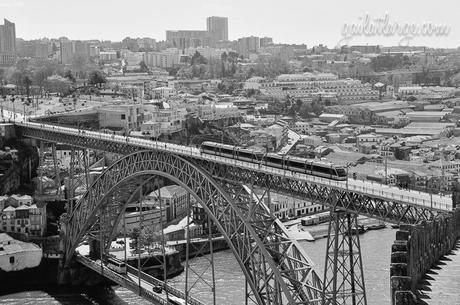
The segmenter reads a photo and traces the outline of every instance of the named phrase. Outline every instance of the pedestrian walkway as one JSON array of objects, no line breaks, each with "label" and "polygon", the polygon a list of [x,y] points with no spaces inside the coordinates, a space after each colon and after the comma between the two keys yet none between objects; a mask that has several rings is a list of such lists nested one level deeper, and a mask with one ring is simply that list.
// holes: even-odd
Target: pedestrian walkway
[{"label": "pedestrian walkway", "polygon": [[459,240],[452,252],[442,258],[438,264],[430,270],[420,284],[419,291],[420,304],[437,305],[460,305],[460,280],[459,276],[460,272],[460,240]]}]

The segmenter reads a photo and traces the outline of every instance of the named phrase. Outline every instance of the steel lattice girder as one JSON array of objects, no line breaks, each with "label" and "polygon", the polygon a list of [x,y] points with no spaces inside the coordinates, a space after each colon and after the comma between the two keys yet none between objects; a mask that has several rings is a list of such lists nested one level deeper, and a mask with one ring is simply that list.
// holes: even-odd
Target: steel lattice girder
[{"label": "steel lattice girder", "polygon": [[204,208],[228,243],[243,271],[259,304],[277,304],[278,297],[273,287],[278,287],[286,304],[318,304],[321,299],[322,288],[319,278],[312,269],[307,259],[302,256],[303,252],[294,246],[279,223],[266,211],[259,209],[252,215],[243,216],[245,203],[236,201],[242,196],[230,195],[208,175],[203,171],[182,158],[174,155],[149,151],[145,151],[132,154],[120,159],[107,169],[96,179],[69,216],[65,225],[66,247],[66,265],[70,262],[76,248],[88,230],[101,219],[102,225],[97,226],[104,231],[106,236],[110,236],[119,219],[119,213],[124,212],[124,200],[111,200],[121,185],[132,183],[131,189],[135,189],[138,176],[156,175],[165,177],[184,187]]},{"label": "steel lattice girder", "polygon": [[[269,174],[253,169],[242,168],[232,165],[191,158],[185,158],[206,171],[216,179],[237,183],[252,183],[261,188],[267,188],[273,191],[334,208],[345,210],[351,213],[363,215],[393,223],[403,223],[412,224],[435,218],[440,215],[447,213],[424,207],[410,204],[403,201],[389,200],[380,197],[376,194],[372,196],[355,191],[348,191],[343,189],[295,180],[281,175]],[[80,147],[110,152],[125,155],[142,149],[138,146],[128,143],[120,143],[108,140],[90,138],[83,136],[63,134],[57,131],[41,130],[23,126],[16,126],[18,133],[24,136],[39,139],[58,142]]]},{"label": "steel lattice girder", "polygon": [[235,181],[242,183],[252,183],[258,187],[265,189],[269,189],[274,192],[287,195],[331,207],[331,208],[344,210],[354,214],[359,214],[386,221],[396,223],[404,223],[411,224],[418,223],[424,220],[429,220],[443,214],[432,210],[417,206],[411,205],[401,201],[391,201],[380,198],[377,195],[373,197],[357,192],[351,192],[343,189],[300,181],[283,176],[268,174],[251,169],[245,169],[230,165],[215,163],[210,163],[205,161],[197,160],[196,162],[213,176],[216,180]]}]

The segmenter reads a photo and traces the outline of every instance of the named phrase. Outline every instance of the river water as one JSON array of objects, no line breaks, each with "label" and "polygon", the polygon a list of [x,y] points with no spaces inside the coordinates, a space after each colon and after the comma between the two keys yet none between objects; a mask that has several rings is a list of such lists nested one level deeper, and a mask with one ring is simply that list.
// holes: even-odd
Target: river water
[{"label": "river water", "polygon": [[[16,305],[37,304],[75,305],[79,304],[108,305],[145,305],[150,304],[133,293],[121,287],[116,287],[112,289],[96,289],[81,291],[72,289],[52,288],[29,287],[26,292],[0,292],[0,304]],[[390,305],[389,271],[391,247],[395,237],[395,230],[387,228],[382,230],[368,232],[360,236],[367,294],[368,304],[379,305]],[[216,295],[216,304],[223,305],[244,304],[244,276],[231,252],[228,250],[215,253],[214,257],[215,261]],[[301,242],[308,255],[317,264],[316,269],[322,277],[324,267],[326,238],[311,242]],[[198,282],[194,288],[193,296],[208,304],[212,303],[212,294],[204,282]],[[209,266],[205,256],[191,261],[191,267],[198,272],[202,272]],[[168,282],[183,289],[185,276],[182,274]],[[210,280],[210,268],[206,274]]]}]

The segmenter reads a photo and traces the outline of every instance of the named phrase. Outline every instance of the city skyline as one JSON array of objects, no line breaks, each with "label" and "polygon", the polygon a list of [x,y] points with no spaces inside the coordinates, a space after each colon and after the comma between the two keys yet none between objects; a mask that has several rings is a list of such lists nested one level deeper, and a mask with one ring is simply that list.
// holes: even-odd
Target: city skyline
[{"label": "city skyline", "polygon": [[[456,17],[454,10],[443,10],[434,17],[432,6],[424,6],[417,2],[402,7],[398,1],[387,1],[384,7],[372,5],[363,1],[356,1],[345,6],[338,4],[326,7],[320,3],[309,3],[298,1],[291,1],[280,3],[271,3],[268,7],[266,2],[256,1],[248,3],[239,0],[208,3],[191,3],[179,1],[173,5],[166,3],[157,3],[153,4],[143,0],[131,1],[128,8],[120,1],[92,3],[86,0],[76,2],[45,0],[38,3],[26,0],[18,1],[6,0],[1,2],[2,17],[16,23],[16,37],[25,39],[56,38],[64,36],[74,40],[92,40],[90,39],[120,41],[125,37],[151,37],[160,41],[165,39],[166,30],[206,30],[206,18],[212,16],[228,17],[228,37],[230,41],[246,36],[273,37],[274,43],[291,43],[313,45],[324,44],[331,48],[335,47],[342,37],[342,31],[345,24],[357,24],[366,14],[378,19],[387,13],[391,22],[415,24],[419,25],[429,22],[436,24],[446,24],[449,28],[449,34],[442,36],[423,36],[412,39],[409,44],[417,46],[423,45],[431,47],[458,47],[460,43],[454,38],[459,34],[460,22]],[[350,45],[363,44],[398,45],[401,37],[377,35],[359,35],[348,42]],[[453,2],[449,0],[440,0],[437,5],[442,8]],[[54,13],[50,15],[51,6]]]}]

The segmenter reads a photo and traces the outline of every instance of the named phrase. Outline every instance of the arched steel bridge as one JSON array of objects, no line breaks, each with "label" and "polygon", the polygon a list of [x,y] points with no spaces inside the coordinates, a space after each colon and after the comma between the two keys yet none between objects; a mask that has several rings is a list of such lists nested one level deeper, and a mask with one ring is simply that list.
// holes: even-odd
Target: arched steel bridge
[{"label": "arched steel bridge", "polygon": [[434,218],[451,210],[451,198],[411,191],[360,181],[336,181],[283,170],[259,164],[203,154],[196,148],[76,129],[35,123],[15,123],[17,135],[50,142],[62,143],[77,147],[125,155],[99,176],[79,201],[69,216],[65,230],[66,242],[65,257],[68,264],[76,248],[86,233],[95,227],[103,232],[104,249],[108,248],[127,201],[116,199],[132,193],[139,187],[138,181],[146,180],[153,175],[164,177],[182,186],[200,203],[226,240],[240,265],[258,304],[327,304],[328,300],[324,296],[322,284],[307,256],[296,242],[291,240],[285,228],[270,212],[267,207],[256,200],[246,190],[244,185],[254,186],[321,204],[350,213],[363,215],[396,223],[414,223]]},{"label": "arched steel bridge", "polygon": [[[272,217],[264,205],[254,202],[241,185],[222,183],[217,183],[206,172],[179,156],[156,151],[139,151],[123,157],[106,170],[91,186],[74,208],[68,219],[65,235],[69,238],[66,244],[66,262],[70,262],[76,248],[81,242],[85,234],[94,226],[103,229],[105,249],[109,248],[127,201],[116,199],[124,197],[121,193],[130,194],[137,186],[136,181],[144,181],[153,175],[165,177],[186,189],[203,207],[230,247],[243,271],[259,304],[269,304],[276,303],[277,289],[281,289],[283,295],[290,304],[319,302],[321,298],[321,282],[300,246],[290,239],[283,225],[276,219]],[[125,188],[131,185],[131,192]]]}]

